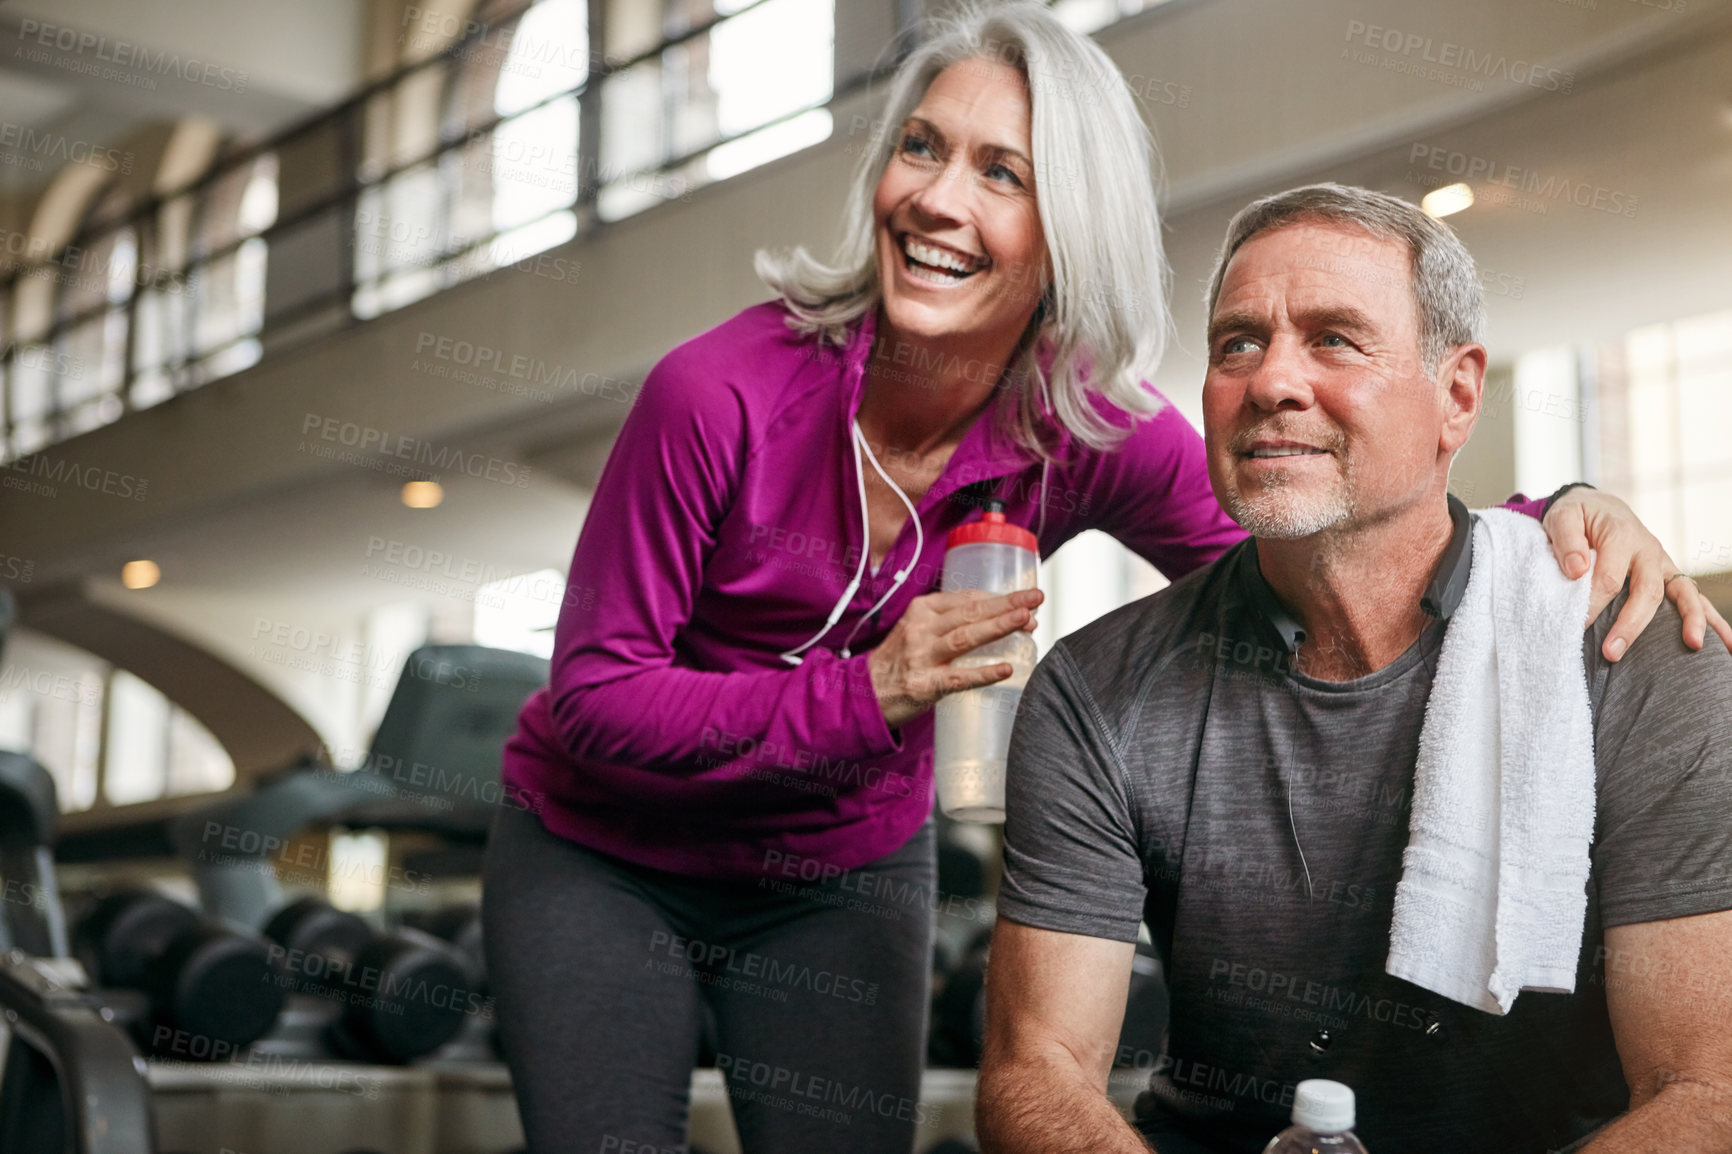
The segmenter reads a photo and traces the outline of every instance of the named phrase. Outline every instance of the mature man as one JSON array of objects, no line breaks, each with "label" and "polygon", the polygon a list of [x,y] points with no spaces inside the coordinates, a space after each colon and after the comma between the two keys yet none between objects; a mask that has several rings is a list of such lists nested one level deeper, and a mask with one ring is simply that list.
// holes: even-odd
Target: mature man
[{"label": "mature man", "polygon": [[[1255,1152],[1285,1124],[1296,1081],[1332,1077],[1358,1091],[1360,1136],[1374,1153],[1584,1150],[1600,1153],[1732,1151],[1732,911],[1732,803],[1732,656],[1721,646],[1687,650],[1674,627],[1646,631],[1614,665],[1599,650],[1622,596],[1584,634],[1597,790],[1585,926],[1573,993],[1523,991],[1506,1016],[1461,1004],[1386,974],[1393,900],[1401,879],[1419,738],[1442,643],[1473,563],[1470,516],[1445,493],[1450,464],[1479,415],[1487,353],[1478,341],[1482,307],[1473,261],[1451,232],[1400,199],[1321,184],[1255,202],[1232,221],[1211,292],[1204,424],[1215,493],[1254,538],[1205,569],[1064,639],[1029,680],[1013,742],[1001,914],[992,949],[977,1127],[988,1151],[1120,1153]],[[1139,922],[1146,920],[1172,991],[1169,1035],[1131,1128],[1104,1094],[1119,1032]]]}]

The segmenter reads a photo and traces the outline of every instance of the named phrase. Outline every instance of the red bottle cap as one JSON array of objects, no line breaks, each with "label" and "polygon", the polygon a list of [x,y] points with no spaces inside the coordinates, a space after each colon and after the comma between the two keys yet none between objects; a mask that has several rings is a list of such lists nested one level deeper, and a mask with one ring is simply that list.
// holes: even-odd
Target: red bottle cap
[{"label": "red bottle cap", "polygon": [[962,545],[980,543],[994,543],[1011,545],[1038,553],[1038,542],[1033,533],[1022,527],[1008,523],[1003,513],[989,508],[980,520],[968,523],[951,530],[947,536],[947,550]]}]

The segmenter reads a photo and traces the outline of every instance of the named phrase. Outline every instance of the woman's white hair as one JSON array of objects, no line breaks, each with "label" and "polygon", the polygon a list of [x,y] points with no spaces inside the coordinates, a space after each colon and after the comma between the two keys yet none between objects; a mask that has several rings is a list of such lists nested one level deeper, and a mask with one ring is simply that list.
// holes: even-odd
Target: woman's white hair
[{"label": "woman's white hair", "polygon": [[[899,142],[901,129],[937,75],[952,64],[975,59],[998,60],[1019,70],[1029,87],[1036,200],[1053,274],[1004,378],[997,418],[1018,443],[1046,458],[1050,455],[1038,406],[1038,392],[1047,391],[1053,414],[1072,436],[1096,449],[1114,448],[1126,431],[1103,418],[1085,396],[1094,390],[1121,410],[1148,414],[1159,410],[1160,400],[1141,386],[1159,365],[1169,327],[1168,280],[1154,190],[1155,147],[1121,72],[1092,40],[1069,29],[1036,0],[985,3],[975,0],[926,23],[923,36],[891,80],[887,104],[858,166],[844,217],[844,236],[832,264],[818,262],[803,247],[784,253],[758,252],[756,272],[792,311],[792,327],[841,346],[850,327],[882,299],[875,253],[874,191]],[[1036,351],[1050,353],[1050,368],[1043,375]]]}]

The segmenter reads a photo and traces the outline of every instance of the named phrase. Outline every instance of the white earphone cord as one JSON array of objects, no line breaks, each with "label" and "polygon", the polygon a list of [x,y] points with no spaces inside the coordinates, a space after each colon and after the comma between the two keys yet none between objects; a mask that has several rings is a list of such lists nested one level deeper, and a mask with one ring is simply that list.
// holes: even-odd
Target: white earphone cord
[{"label": "white earphone cord", "polygon": [[878,462],[856,421],[853,421],[851,438],[854,450],[863,540],[860,559],[853,577],[819,631],[804,643],[780,655],[791,664],[800,664],[803,659],[800,655],[821,640],[839,621],[862,582],[870,553],[870,528],[861,455],[862,447],[873,467],[904,503],[915,525],[916,543],[913,558],[906,567],[896,573],[891,589],[859,619],[840,650],[840,655],[844,660],[851,656],[849,645],[863,624],[895,595],[917,564],[924,547],[923,527],[913,504],[902,489],[891,479]]},{"label": "white earphone cord", "polygon": [[[853,426],[856,444],[864,450],[874,469],[903,502],[915,527],[916,543],[911,559],[903,569],[895,573],[891,588],[860,618],[844,642],[840,654],[845,660],[851,656],[849,646],[862,625],[881,609],[903,585],[918,562],[924,547],[923,528],[917,510],[906,494],[889,476],[878,462],[856,421]],[[870,553],[870,527],[866,515],[864,478],[860,477],[860,491],[862,506],[862,521],[865,538],[863,556]]]}]

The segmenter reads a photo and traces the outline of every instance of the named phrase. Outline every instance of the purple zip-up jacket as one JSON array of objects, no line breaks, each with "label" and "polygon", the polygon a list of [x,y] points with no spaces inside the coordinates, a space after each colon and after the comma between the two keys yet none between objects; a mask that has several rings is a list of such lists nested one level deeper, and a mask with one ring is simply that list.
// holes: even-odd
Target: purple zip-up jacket
[{"label": "purple zip-up jacket", "polygon": [[[949,499],[964,486],[990,480],[1010,522],[1036,529],[1043,495],[1041,462],[996,429],[989,411],[977,419],[916,508],[925,536],[918,558],[914,523],[906,523],[876,574],[869,570],[840,620],[793,666],[779,656],[817,633],[851,579],[868,540],[860,516],[851,425],[860,404],[876,316],[868,312],[843,351],[792,332],[779,302],[756,306],[671,351],[647,376],[602,473],[575,551],[555,636],[549,685],[529,697],[503,756],[506,786],[536,804],[549,831],[626,861],[681,874],[749,879],[790,870],[802,877],[864,865],[900,847],[931,813],[933,713],[890,730],[876,701],[866,662],[914,598],[938,590],[947,531],[978,515],[976,503]],[[1202,438],[1172,405],[1138,422],[1118,451],[1101,452],[1064,437],[1044,485],[1043,558],[1085,529],[1103,529],[1174,579],[1215,559],[1246,535],[1220,508],[1209,485]],[[910,578],[873,618],[860,620],[911,563]],[[1096,407],[1123,426],[1132,419],[1102,402]],[[1511,505],[1538,516],[1541,502]],[[851,631],[851,658],[837,656]]]}]

